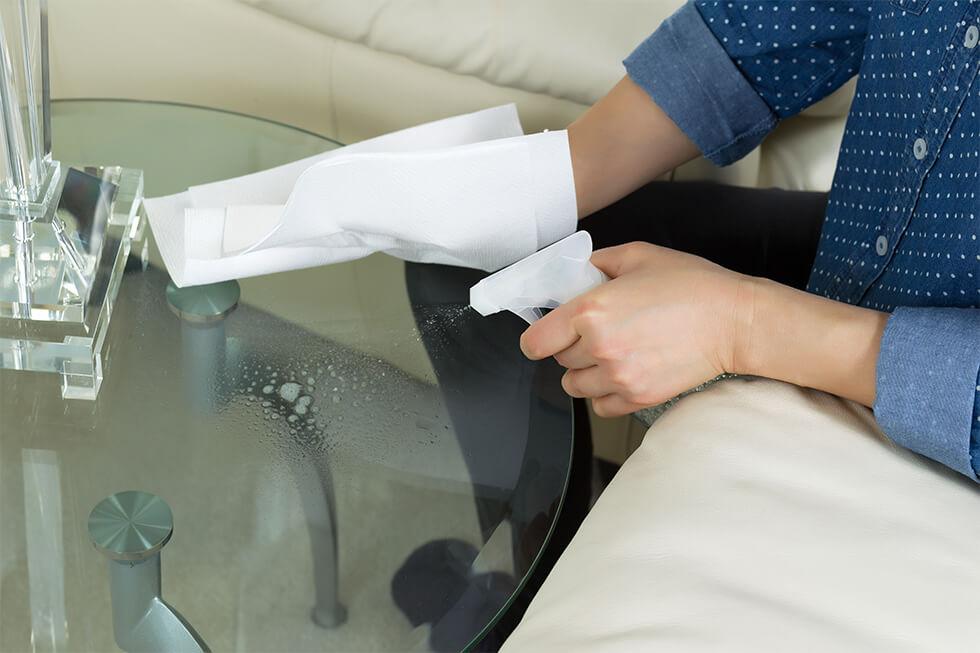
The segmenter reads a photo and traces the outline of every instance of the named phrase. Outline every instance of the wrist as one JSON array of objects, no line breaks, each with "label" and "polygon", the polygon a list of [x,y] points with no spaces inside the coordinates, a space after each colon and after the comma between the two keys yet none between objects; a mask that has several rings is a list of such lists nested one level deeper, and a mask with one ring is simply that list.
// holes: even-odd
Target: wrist
[{"label": "wrist", "polygon": [[767,377],[806,387],[815,388],[871,406],[875,397],[875,374],[880,343],[888,314],[834,301],[785,286],[766,279],[747,277],[742,280],[738,296],[731,372],[739,374]]},{"label": "wrist", "polygon": [[760,328],[761,314],[765,309],[759,305],[765,301],[766,285],[771,282],[761,278],[742,275],[736,287],[730,361],[725,372],[743,375],[760,375],[759,371],[763,364],[761,347],[756,336]]}]

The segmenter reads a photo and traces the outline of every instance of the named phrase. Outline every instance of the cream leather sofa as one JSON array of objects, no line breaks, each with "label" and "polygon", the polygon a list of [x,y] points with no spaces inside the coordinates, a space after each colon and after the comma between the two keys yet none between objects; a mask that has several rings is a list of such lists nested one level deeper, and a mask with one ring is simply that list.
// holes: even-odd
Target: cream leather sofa
[{"label": "cream leather sofa", "polygon": [[[501,103],[516,102],[526,131],[564,127],[602,95],[624,74],[620,61],[682,2],[677,0],[302,0],[49,0],[53,96],[62,98],[101,97],[175,101],[237,111],[302,127],[348,143],[410,125]],[[741,185],[803,189],[829,189],[852,88],[847,87],[778,129],[762,146],[738,163],[722,170],[700,159],[672,173],[674,179],[713,179]],[[645,430],[637,421],[596,420],[596,455],[619,463],[638,446]]]}]

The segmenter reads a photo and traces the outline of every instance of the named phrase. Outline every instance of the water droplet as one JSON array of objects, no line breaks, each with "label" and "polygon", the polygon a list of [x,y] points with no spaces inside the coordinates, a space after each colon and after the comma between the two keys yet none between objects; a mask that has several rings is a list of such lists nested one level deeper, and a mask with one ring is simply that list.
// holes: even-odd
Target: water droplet
[{"label": "water droplet", "polygon": [[274,390],[274,386],[270,385],[267,385],[263,387],[262,392],[265,394],[271,394]]},{"label": "water droplet", "polygon": [[340,403],[341,399],[339,395],[333,395],[332,398],[333,403],[338,404],[336,403]]},{"label": "water droplet", "polygon": [[285,400],[291,403],[297,401],[302,388],[298,383],[292,382],[287,382],[280,386],[278,394]]}]

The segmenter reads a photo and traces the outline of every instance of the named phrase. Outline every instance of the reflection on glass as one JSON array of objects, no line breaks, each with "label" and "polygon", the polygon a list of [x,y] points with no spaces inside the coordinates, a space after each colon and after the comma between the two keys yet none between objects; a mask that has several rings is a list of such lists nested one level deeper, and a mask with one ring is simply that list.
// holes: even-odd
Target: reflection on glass
[{"label": "reflection on glass", "polygon": [[32,645],[34,651],[61,651],[66,649],[68,636],[65,603],[65,567],[62,526],[62,500],[58,454],[54,450],[22,449],[22,459],[26,548],[29,583]]}]

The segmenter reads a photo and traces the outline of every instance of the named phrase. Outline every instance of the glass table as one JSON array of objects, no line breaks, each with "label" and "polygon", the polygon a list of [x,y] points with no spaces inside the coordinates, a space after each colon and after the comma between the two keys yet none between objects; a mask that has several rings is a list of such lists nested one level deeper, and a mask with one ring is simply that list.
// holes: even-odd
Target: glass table
[{"label": "glass table", "polygon": [[[88,514],[101,500],[120,491],[141,490],[163,498],[173,512],[173,538],[161,550],[163,599],[179,611],[211,649],[251,651],[458,650],[477,643],[519,593],[550,535],[565,493],[572,449],[572,406],[560,387],[560,368],[553,362],[530,363],[518,351],[522,322],[507,313],[484,319],[465,307],[469,288],[481,275],[470,270],[404,263],[383,255],[339,265],[241,280],[238,306],[210,321],[193,321],[167,304],[168,277],[149,234],[145,258],[131,257],[110,328],[103,385],[97,401],[62,400],[57,375],[0,370],[0,651],[114,651],[108,561],[92,544],[87,527]],[[53,103],[54,156],[69,164],[106,161],[144,169],[148,197],[177,192],[191,185],[244,174],[335,148],[337,144],[309,132],[241,115],[173,104],[93,100]]]}]

